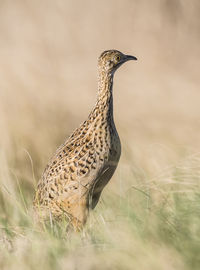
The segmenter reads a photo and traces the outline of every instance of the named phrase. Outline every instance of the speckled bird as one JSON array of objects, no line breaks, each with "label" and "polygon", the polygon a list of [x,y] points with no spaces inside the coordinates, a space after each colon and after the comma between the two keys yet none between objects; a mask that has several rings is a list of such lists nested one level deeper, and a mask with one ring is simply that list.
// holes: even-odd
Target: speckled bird
[{"label": "speckled bird", "polygon": [[121,153],[121,143],[115,125],[113,115],[113,77],[116,70],[124,63],[130,60],[137,60],[135,56],[126,55],[116,50],[109,50],[103,52],[100,56],[98,62],[98,94],[96,103],[88,117],[72,134],[57,150],[48,163],[38,184],[34,200],[34,208],[39,216],[45,218],[50,216],[58,220],[63,218],[67,218],[72,228],[76,231],[80,231],[86,222],[90,209],[94,209],[98,202],[102,191],[111,178],[115,171],[119,161]]}]

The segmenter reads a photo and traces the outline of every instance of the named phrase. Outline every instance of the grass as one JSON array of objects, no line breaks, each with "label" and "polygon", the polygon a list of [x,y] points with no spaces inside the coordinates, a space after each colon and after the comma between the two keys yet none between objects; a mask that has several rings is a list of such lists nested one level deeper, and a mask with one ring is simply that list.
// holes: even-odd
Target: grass
[{"label": "grass", "polygon": [[[0,265],[1,269],[103,269],[149,269],[199,269],[200,263],[199,255],[200,243],[200,223],[199,214],[200,196],[199,187],[195,178],[198,175],[198,166],[194,167],[194,159],[192,168],[185,168],[184,162],[188,164],[188,159],[177,167],[170,168],[165,175],[148,183],[142,182],[138,185],[135,175],[131,175],[127,178],[127,171],[121,172],[120,179],[115,179],[118,187],[123,180],[123,188],[118,194],[108,187],[104,192],[103,197],[97,208],[91,215],[84,232],[70,236],[65,233],[66,223],[46,225],[39,227],[33,223],[31,207],[31,199],[33,195],[34,186],[25,187],[19,183],[20,179],[15,178],[10,170],[4,172],[4,183],[12,183],[10,187],[6,185],[1,185],[0,202]],[[192,172],[195,177],[191,177]]]}]

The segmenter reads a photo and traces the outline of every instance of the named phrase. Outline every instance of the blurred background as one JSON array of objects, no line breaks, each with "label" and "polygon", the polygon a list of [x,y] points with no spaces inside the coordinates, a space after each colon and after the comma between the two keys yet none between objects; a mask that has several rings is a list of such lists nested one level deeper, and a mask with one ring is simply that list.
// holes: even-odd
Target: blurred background
[{"label": "blurred background", "polygon": [[[23,174],[28,182],[33,178],[27,177],[30,172],[30,162],[27,151],[32,158],[35,173],[38,180],[49,157],[54,151],[65,139],[88,115],[96,100],[97,88],[97,58],[104,49],[118,49],[125,53],[134,55],[138,58],[138,62],[130,62],[122,67],[115,75],[114,88],[114,110],[116,123],[122,142],[123,149],[121,167],[128,166],[127,161],[123,162],[128,156],[129,163],[131,158],[131,165],[153,174],[188,154],[199,152],[200,146],[199,134],[200,128],[200,93],[199,89],[200,51],[199,41],[200,37],[200,4],[198,0],[186,1],[154,0],[153,2],[144,0],[87,1],[46,1],[13,1],[5,0],[0,3],[0,133],[1,154],[8,160],[12,159],[11,167],[18,174]],[[21,168],[22,163],[27,165]]]},{"label": "blurred background", "polygon": [[97,60],[102,51],[109,49],[115,49],[138,57],[138,62],[129,62],[116,72],[114,82],[114,113],[116,125],[122,142],[122,155],[119,166],[113,178],[106,188],[105,194],[111,192],[121,196],[133,185],[138,188],[153,182],[157,184],[165,178],[169,168],[178,166],[188,160],[196,159],[197,163],[183,166],[192,166],[199,169],[200,134],[200,78],[199,74],[200,66],[200,2],[196,0],[139,0],[104,0],[98,1],[82,0],[42,0],[21,0],[17,1],[4,0],[0,1],[0,155],[1,165],[0,169],[1,183],[11,188],[14,182],[19,181],[27,200],[31,203],[35,187],[49,158],[57,148],[88,115],[96,100],[97,90]]}]

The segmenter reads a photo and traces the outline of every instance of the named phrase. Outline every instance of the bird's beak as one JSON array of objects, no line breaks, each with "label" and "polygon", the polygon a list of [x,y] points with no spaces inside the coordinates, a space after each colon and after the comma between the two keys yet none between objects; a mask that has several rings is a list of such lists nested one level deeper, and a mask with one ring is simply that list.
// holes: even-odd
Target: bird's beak
[{"label": "bird's beak", "polygon": [[126,62],[127,61],[132,60],[136,60],[138,59],[134,56],[129,55],[125,55]]}]

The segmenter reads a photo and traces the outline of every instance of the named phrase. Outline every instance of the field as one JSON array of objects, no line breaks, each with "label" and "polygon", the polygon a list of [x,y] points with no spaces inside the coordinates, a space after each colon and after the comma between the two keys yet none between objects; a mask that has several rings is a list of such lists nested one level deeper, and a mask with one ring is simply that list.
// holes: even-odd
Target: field
[{"label": "field", "polygon": [[[173,270],[200,269],[200,129],[200,45],[200,5],[198,0],[156,0],[152,1],[122,0],[83,1],[61,0],[21,0],[17,1],[1,0],[0,5],[0,205],[0,270],[26,269],[61,270],[125,269],[158,270]],[[91,214],[86,227],[82,233],[68,236],[65,231],[65,224],[52,224],[39,227],[34,223],[32,215],[32,202],[36,185],[50,156],[65,139],[87,116],[94,105],[97,93],[97,59],[101,52],[107,49],[117,49],[125,53],[134,55],[138,58],[137,62],[129,62],[116,72],[114,82],[114,110],[115,120],[122,144],[122,156],[116,173],[103,192],[100,202]]]}]

